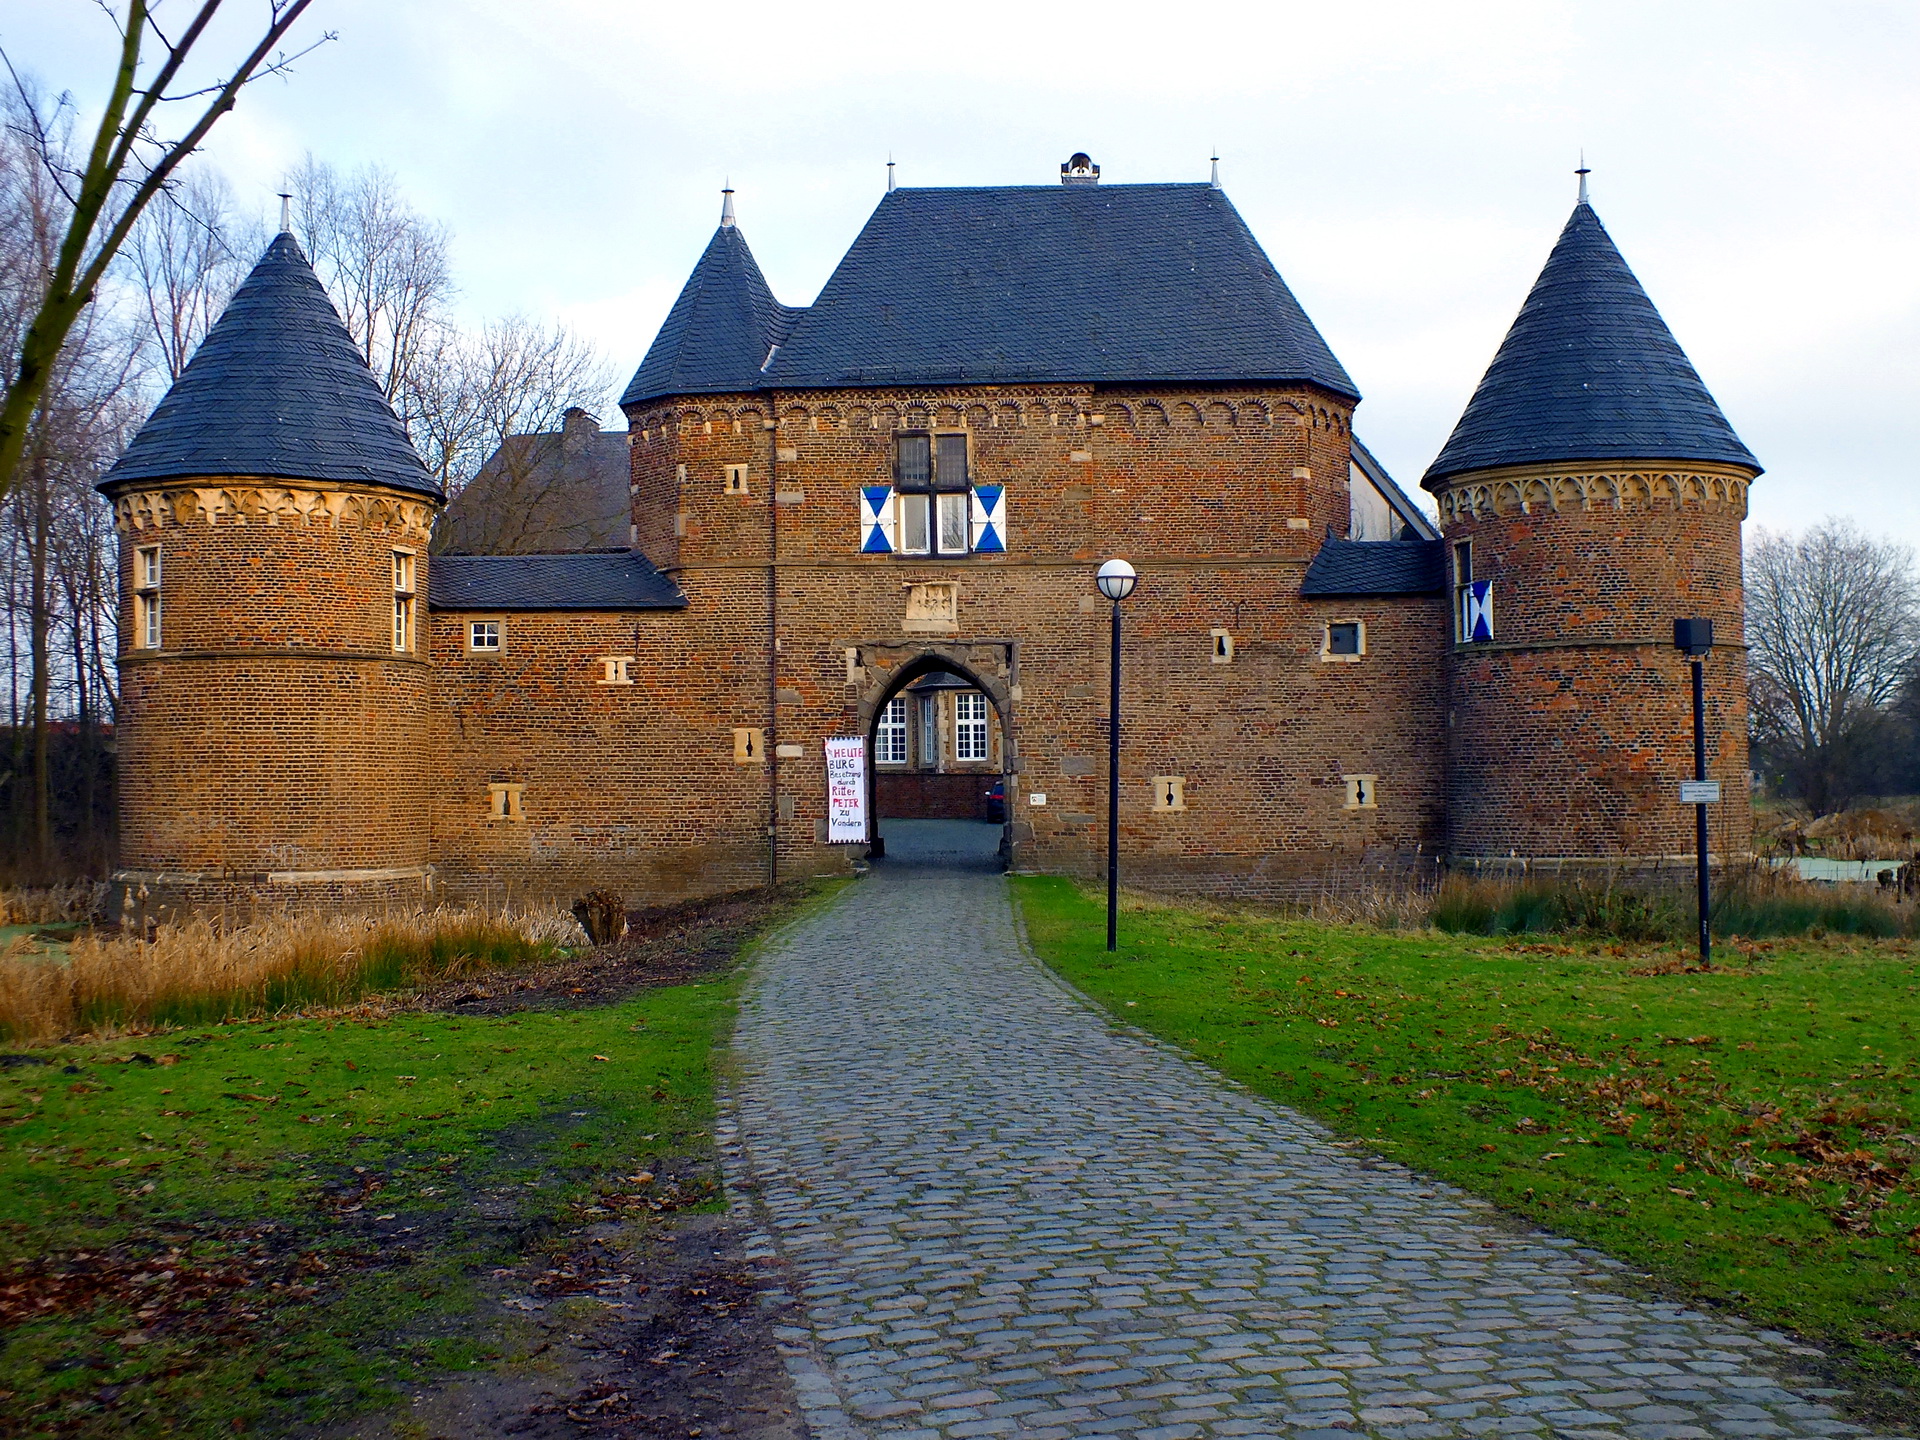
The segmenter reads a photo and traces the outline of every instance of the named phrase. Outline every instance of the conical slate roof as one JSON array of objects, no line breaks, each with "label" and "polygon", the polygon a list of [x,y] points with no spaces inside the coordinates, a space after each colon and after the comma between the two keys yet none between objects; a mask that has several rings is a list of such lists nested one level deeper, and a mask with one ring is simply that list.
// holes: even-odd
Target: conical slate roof
[{"label": "conical slate roof", "polygon": [[801,311],[778,304],[738,227],[724,222],[716,231],[620,401],[622,406],[668,395],[735,392],[752,389],[764,382],[762,371],[774,347],[782,343]]},{"label": "conical slate roof", "polygon": [[103,489],[131,480],[247,476],[390,486],[438,498],[443,491],[418,457],[403,427],[293,236],[283,232],[275,238],[125,453],[100,483]]},{"label": "conical slate roof", "polygon": [[1721,462],[1761,471],[1758,462],[1736,435],[1588,203],[1583,200],[1573,211],[1543,270],[1451,436],[1421,482],[1430,489],[1463,472],[1508,465],[1619,459],[1661,459]]}]

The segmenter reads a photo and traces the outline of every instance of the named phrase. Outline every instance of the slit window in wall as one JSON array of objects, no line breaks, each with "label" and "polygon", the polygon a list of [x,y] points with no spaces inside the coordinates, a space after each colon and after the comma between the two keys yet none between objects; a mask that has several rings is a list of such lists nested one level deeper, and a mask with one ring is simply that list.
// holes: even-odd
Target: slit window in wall
[{"label": "slit window in wall", "polygon": [[1230,632],[1224,629],[1215,628],[1211,632],[1211,645],[1210,662],[1216,664],[1231,663],[1234,657],[1234,639]]},{"label": "slit window in wall", "polygon": [[413,552],[396,550],[392,552],[392,573],[394,594],[392,647],[395,652],[408,652],[414,648],[416,603],[415,586],[417,558]]},{"label": "slit window in wall", "polygon": [[489,785],[490,817],[497,820],[518,821],[524,820],[523,799],[524,785],[515,783],[497,783]]},{"label": "slit window in wall", "polygon": [[733,731],[734,762],[738,764],[755,764],[764,763],[764,731],[758,728],[736,727]]},{"label": "slit window in wall", "polygon": [[505,629],[504,620],[503,619],[469,620],[467,630],[467,649],[471,654],[497,655],[504,652],[504,639]]},{"label": "slit window in wall", "polygon": [[629,686],[635,684],[629,671],[635,657],[631,656],[601,656],[599,662],[603,668],[602,677],[596,682],[601,685],[614,686]]},{"label": "slit window in wall", "polygon": [[724,468],[724,494],[743,496],[750,494],[749,481],[749,464],[727,464]]},{"label": "slit window in wall", "polygon": [[1376,789],[1376,776],[1371,774],[1342,775],[1345,791],[1344,807],[1349,810],[1377,808]]},{"label": "slit window in wall", "polygon": [[1184,799],[1184,776],[1155,776],[1152,780],[1153,811],[1183,811],[1187,808]]},{"label": "slit window in wall", "polygon": [[1327,661],[1359,661],[1366,653],[1365,623],[1359,620],[1330,621],[1324,628],[1321,658]]},{"label": "slit window in wall", "polygon": [[135,643],[137,648],[159,650],[162,640],[161,549],[158,545],[138,548],[134,556],[135,604]]}]

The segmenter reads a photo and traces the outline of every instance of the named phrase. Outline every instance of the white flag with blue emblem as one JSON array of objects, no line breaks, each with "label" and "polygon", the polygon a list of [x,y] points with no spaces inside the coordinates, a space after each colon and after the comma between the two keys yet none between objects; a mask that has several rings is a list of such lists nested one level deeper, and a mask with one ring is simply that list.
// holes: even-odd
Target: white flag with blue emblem
[{"label": "white flag with blue emblem", "polygon": [[861,514],[860,547],[861,553],[891,553],[898,549],[895,531],[895,510],[892,486],[862,486],[861,493]]},{"label": "white flag with blue emblem", "polygon": [[976,552],[1005,552],[1004,505],[1004,487],[997,485],[982,485],[973,488],[971,507],[971,548]]},{"label": "white flag with blue emblem", "polygon": [[1465,639],[1469,642],[1492,641],[1494,628],[1493,586],[1491,581],[1472,581],[1464,588],[1462,626]]}]

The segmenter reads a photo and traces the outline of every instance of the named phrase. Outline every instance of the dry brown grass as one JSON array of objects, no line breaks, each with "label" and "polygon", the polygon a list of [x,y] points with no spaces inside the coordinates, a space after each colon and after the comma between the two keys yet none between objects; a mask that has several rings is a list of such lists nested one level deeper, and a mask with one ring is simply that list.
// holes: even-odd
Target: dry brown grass
[{"label": "dry brown grass", "polygon": [[583,942],[577,923],[561,911],[442,910],[369,915],[287,915],[234,927],[209,917],[156,927],[150,937],[83,933],[61,946],[21,936],[0,957],[0,1038],[13,1043],[47,1043],[82,1035],[119,1033],[349,1004],[365,995],[442,981],[471,971],[549,957],[562,944]]}]

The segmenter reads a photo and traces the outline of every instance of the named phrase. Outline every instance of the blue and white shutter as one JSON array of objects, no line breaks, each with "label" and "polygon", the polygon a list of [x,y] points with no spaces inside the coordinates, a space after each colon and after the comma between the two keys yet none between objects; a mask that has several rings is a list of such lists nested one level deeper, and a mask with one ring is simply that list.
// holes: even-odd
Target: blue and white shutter
[{"label": "blue and white shutter", "polygon": [[976,552],[1000,553],[1005,551],[1004,508],[1004,487],[996,484],[973,487],[971,501],[971,548]]},{"label": "blue and white shutter", "polygon": [[1465,589],[1463,600],[1464,606],[1463,627],[1467,642],[1484,642],[1493,640],[1494,630],[1493,586],[1491,581],[1472,581]]},{"label": "blue and white shutter", "polygon": [[860,553],[892,553],[898,549],[893,487],[882,485],[861,487],[861,514]]}]

